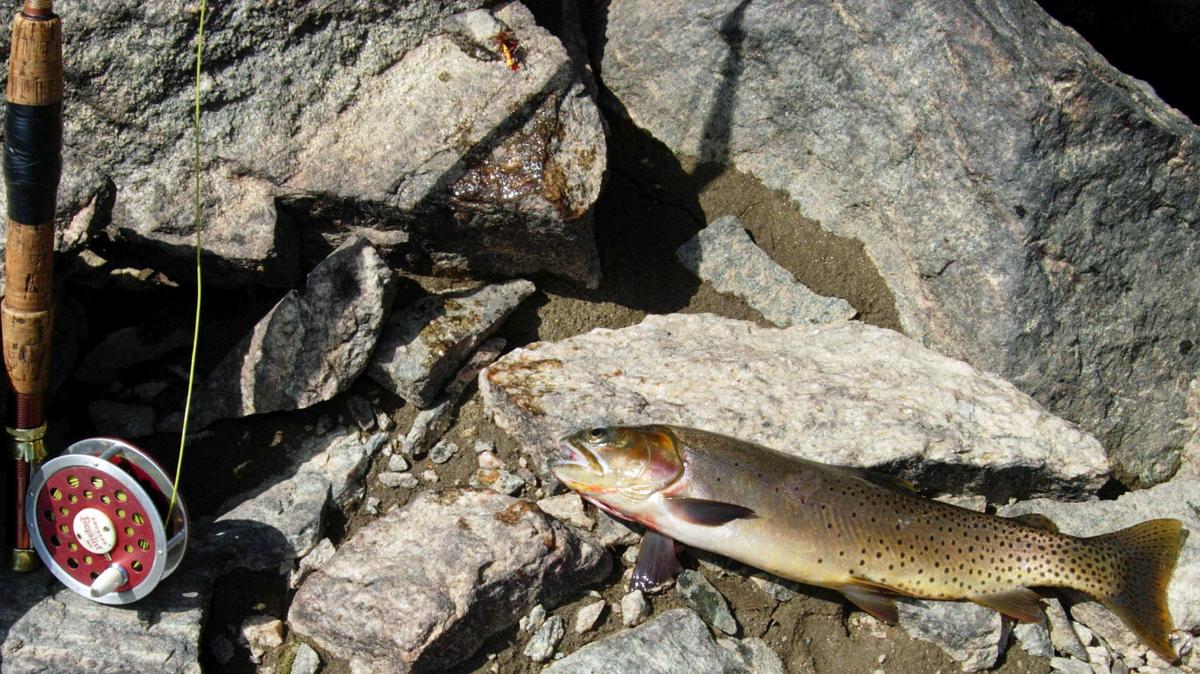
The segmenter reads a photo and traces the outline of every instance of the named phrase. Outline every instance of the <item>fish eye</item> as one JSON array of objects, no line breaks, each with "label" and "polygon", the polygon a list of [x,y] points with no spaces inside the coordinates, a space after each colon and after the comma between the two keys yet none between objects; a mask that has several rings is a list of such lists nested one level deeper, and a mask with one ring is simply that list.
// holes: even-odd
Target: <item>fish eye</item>
[{"label": "fish eye", "polygon": [[604,440],[607,435],[607,429],[603,427],[596,427],[591,429],[587,432],[587,436],[590,441],[597,442]]}]

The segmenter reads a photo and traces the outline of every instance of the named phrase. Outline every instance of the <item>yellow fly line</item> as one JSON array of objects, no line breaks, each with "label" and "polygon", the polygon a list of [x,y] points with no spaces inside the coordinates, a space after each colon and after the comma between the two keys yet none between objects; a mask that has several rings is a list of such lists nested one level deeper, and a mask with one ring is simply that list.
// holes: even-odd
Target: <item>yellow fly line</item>
[{"label": "yellow fly line", "polygon": [[201,109],[200,105],[202,62],[204,43],[204,27],[207,17],[207,0],[200,0],[199,21],[196,45],[194,88],[194,113],[193,117],[194,145],[194,213],[196,290],[193,338],[189,369],[187,389],[176,469],[166,521],[170,522],[175,507],[181,476],[187,437],[187,431],[195,377],[195,369],[200,327],[202,295],[201,242],[202,210],[201,177],[201,130],[200,123]]}]

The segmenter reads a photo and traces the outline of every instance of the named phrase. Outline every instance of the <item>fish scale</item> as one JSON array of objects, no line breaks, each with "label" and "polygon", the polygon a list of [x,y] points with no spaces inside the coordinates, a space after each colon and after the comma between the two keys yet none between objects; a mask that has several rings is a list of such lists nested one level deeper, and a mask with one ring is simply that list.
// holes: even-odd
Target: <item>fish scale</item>
[{"label": "fish scale", "polygon": [[647,536],[635,573],[652,577],[678,569],[670,539],[723,555],[789,579],[836,590],[865,610],[885,620],[896,620],[895,596],[945,600],[967,599],[1024,621],[1040,620],[1039,597],[1030,587],[1069,587],[1099,599],[1160,655],[1170,660],[1176,656],[1167,638],[1172,626],[1164,595],[1182,540],[1181,524],[1175,520],[1156,520],[1088,539],[1059,533],[1045,517],[1003,518],[923,498],[902,481],[865,470],[835,466],[799,459],[775,450],[700,430],[666,426],[600,428],[567,437],[563,457],[551,464],[563,482],[609,512],[643,524],[663,539]]}]

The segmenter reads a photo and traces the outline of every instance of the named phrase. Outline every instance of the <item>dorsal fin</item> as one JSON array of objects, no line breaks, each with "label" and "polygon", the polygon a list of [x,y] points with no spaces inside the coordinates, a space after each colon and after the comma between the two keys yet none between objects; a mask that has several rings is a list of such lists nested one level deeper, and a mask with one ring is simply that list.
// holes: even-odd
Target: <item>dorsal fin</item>
[{"label": "dorsal fin", "polygon": [[1030,527],[1046,530],[1055,533],[1059,532],[1057,525],[1048,517],[1039,513],[1028,513],[1012,517],[1012,519]]},{"label": "dorsal fin", "polygon": [[847,469],[863,479],[877,486],[908,494],[915,494],[916,492],[914,484],[902,478],[868,469],[855,467],[847,467]]}]

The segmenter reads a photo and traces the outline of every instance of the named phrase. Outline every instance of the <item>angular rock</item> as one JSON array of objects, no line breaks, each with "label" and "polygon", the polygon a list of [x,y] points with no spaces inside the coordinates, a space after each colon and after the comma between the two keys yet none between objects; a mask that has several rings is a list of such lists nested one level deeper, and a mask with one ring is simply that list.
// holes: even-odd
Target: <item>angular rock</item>
[{"label": "angular rock", "polygon": [[669,423],[712,430],[825,463],[874,467],[902,476],[926,490],[984,494],[995,503],[1017,494],[1058,494],[1075,496],[1097,490],[1107,476],[1107,460],[1095,439],[1050,414],[1006,382],[924,348],[898,333],[853,322],[775,329],[709,315],[648,316],[641,324],[618,330],[596,330],[555,343],[540,343],[513,351],[482,372],[479,379],[483,401],[498,425],[540,456],[557,450],[557,439],[580,428],[611,424]]},{"label": "angular rock", "polygon": [[200,636],[212,591],[212,573],[195,553],[189,551],[179,569],[129,610],[95,603],[62,586],[50,573],[16,574],[6,570],[0,572],[0,626],[0,667],[5,673],[28,674],[48,672],[127,671],[200,674]]},{"label": "angular rock", "polygon": [[897,603],[901,625],[910,636],[933,643],[961,665],[963,672],[973,672],[986,670],[993,666],[1003,652],[1009,636],[1010,627],[998,612],[967,602],[905,600]]},{"label": "angular rock", "polygon": [[420,456],[433,444],[437,442],[449,426],[455,405],[468,384],[477,378],[479,371],[499,357],[506,343],[503,338],[495,338],[484,342],[446,386],[442,397],[432,406],[417,413],[408,432],[399,444],[398,451],[408,457]]},{"label": "angular rock", "polygon": [[320,666],[321,662],[319,655],[308,645],[304,643],[300,643],[296,650],[289,674],[316,674]]},{"label": "angular rock", "polygon": [[518,621],[520,631],[535,631],[540,628],[545,621],[546,615],[545,605],[537,604],[532,607],[528,613]]},{"label": "angular rock", "polygon": [[643,625],[587,645],[553,663],[543,671],[547,674],[624,674],[628,672],[672,674],[679,672],[740,673],[783,671],[757,668],[753,665],[765,659],[755,645],[742,649],[723,648],[714,641],[705,623],[692,610],[681,608],[668,611]]},{"label": "angular rock", "polygon": [[328,538],[324,538],[307,554],[300,558],[296,568],[289,574],[288,585],[290,589],[295,589],[315,570],[319,568],[329,561],[335,552],[335,547]]},{"label": "angular rock", "polygon": [[566,594],[606,576],[611,562],[603,549],[575,537],[568,528],[538,511],[532,504],[485,490],[451,489],[437,494],[423,493],[405,506],[372,522],[343,543],[332,561],[309,578],[296,595],[288,616],[292,630],[328,652],[368,671],[393,672],[450,667],[473,654],[488,637],[508,628],[535,603],[560,601]]},{"label": "angular rock", "polygon": [[[1020,502],[1001,508],[999,514],[1009,516],[1039,512],[1054,521],[1064,533],[1079,536],[1091,536],[1118,530],[1146,520],[1158,518],[1174,518],[1182,521],[1185,529],[1192,533],[1185,542],[1168,588],[1168,602],[1176,629],[1195,633],[1200,630],[1200,538],[1194,532],[1200,532],[1200,480],[1180,478],[1148,489],[1129,492],[1114,500],[1065,503],[1043,499]],[[1099,611],[1084,610],[1078,614],[1072,612],[1074,619],[1091,627],[1091,619],[1099,615]],[[1096,623],[1096,628],[1115,640],[1114,628],[1106,618]]]},{"label": "angular rock", "polygon": [[537,506],[544,512],[563,521],[585,530],[591,530],[595,525],[595,521],[588,515],[580,495],[572,493],[558,495],[544,498],[537,501]]},{"label": "angular rock", "polygon": [[[591,284],[599,277],[590,216],[606,167],[601,117],[562,45],[517,2],[496,12],[495,26],[508,28],[520,42],[520,68],[512,72],[500,61],[493,35],[468,34],[451,15],[485,4],[475,1],[385,3],[350,12],[329,5],[293,2],[265,12],[252,0],[233,0],[212,13],[205,32],[211,36],[204,71],[204,241],[206,282],[227,286],[253,282],[289,287],[300,273],[301,248],[335,247],[351,229],[364,232],[408,262],[433,271],[514,274],[546,271]],[[180,81],[196,29],[196,9],[150,4],[95,3],[74,8],[66,33],[68,99],[74,102],[65,132],[64,177],[59,193],[59,230],[71,229],[61,246],[77,246],[81,234],[117,262],[152,259],[167,272],[186,278],[192,261],[192,87]],[[145,59],[146,53],[170,54],[173,58]],[[260,73],[289,73],[270,81]],[[528,158],[519,168],[505,160]]]},{"label": "angular rock", "polygon": [[368,375],[382,386],[420,408],[429,408],[441,392],[442,386],[468,357],[535,288],[531,282],[515,280],[506,283],[482,286],[474,289],[432,294],[393,314],[384,330],[368,369]]},{"label": "angular rock", "polygon": [[266,652],[283,644],[283,622],[278,619],[268,615],[252,615],[243,623],[240,636],[251,652],[252,661],[257,663]]},{"label": "angular rock", "polygon": [[580,608],[576,614],[574,624],[574,631],[579,634],[587,632],[594,628],[599,621],[607,605],[607,603],[602,599],[598,601]]},{"label": "angular rock", "polygon": [[616,2],[605,13],[604,82],[630,119],[678,155],[736,167],[787,195],[832,233],[861,241],[894,296],[902,327],[914,339],[1011,381],[1055,412],[1097,435],[1116,461],[1122,481],[1155,483],[1174,473],[1186,431],[1180,427],[1187,381],[1200,367],[1200,350],[1191,347],[1200,329],[1200,275],[1200,229],[1200,129],[1156,97],[1144,84],[1118,72],[1077,34],[1023,0],[890,4],[792,3],[786,8],[729,0]]},{"label": "angular rock", "polygon": [[442,440],[435,445],[429,452],[429,460],[436,464],[444,464],[451,460],[458,450],[458,445],[452,441]]},{"label": "angular rock", "polygon": [[488,488],[499,493],[512,496],[518,494],[526,483],[518,476],[504,469],[481,468],[472,475],[469,484],[474,487]]},{"label": "angular rock", "polygon": [[791,273],[777,264],[753,242],[736,217],[731,215],[713,221],[678,248],[676,256],[680,263],[703,280],[709,281],[716,290],[742,297],[769,321],[780,327],[852,319],[857,311],[846,300],[818,295],[796,280]]},{"label": "angular rock", "polygon": [[385,472],[381,472],[378,476],[380,483],[385,487],[393,489],[395,488],[414,489],[420,485],[419,479],[411,473],[392,472],[389,471]]},{"label": "angular rock", "polygon": [[348,388],[366,367],[391,306],[394,290],[394,274],[367,240],[353,237],[312,270],[303,289],[291,291],[262,318],[249,335],[233,348],[206,378],[191,422],[200,429],[217,420],[277,411],[301,409],[329,399]]},{"label": "angular rock", "polygon": [[357,431],[340,427],[328,435],[311,438],[290,453],[290,465],[281,471],[281,475],[250,493],[234,497],[222,508],[223,513],[204,530],[200,543],[226,562],[236,567],[259,571],[279,569],[286,574],[294,560],[310,553],[323,538],[323,523],[327,510],[345,505],[356,494],[372,457],[387,440],[386,434],[379,433],[362,440]]},{"label": "angular rock", "polygon": [[735,635],[738,630],[738,625],[731,612],[724,596],[698,571],[687,569],[679,573],[676,579],[676,594],[710,625],[728,635]]},{"label": "angular rock", "polygon": [[622,618],[622,623],[627,627],[637,625],[648,617],[651,611],[650,606],[641,590],[635,590],[626,594],[622,599],[620,603]]},{"label": "angular rock", "polygon": [[1038,657],[1053,657],[1055,651],[1045,619],[1038,623],[1024,623],[1015,625],[1013,629],[1014,638],[1028,654]]},{"label": "angular rock", "polygon": [[1045,598],[1041,602],[1047,618],[1047,625],[1051,642],[1056,652],[1080,660],[1087,660],[1087,653],[1085,647],[1074,629],[1074,625],[1067,614],[1061,602],[1055,598]]},{"label": "angular rock", "polygon": [[550,659],[565,633],[564,620],[558,616],[551,616],[537,631],[531,638],[524,651],[524,655],[534,662],[540,663]]}]

